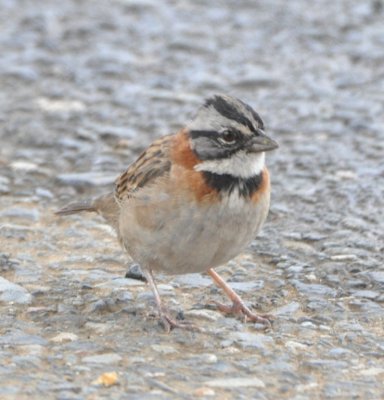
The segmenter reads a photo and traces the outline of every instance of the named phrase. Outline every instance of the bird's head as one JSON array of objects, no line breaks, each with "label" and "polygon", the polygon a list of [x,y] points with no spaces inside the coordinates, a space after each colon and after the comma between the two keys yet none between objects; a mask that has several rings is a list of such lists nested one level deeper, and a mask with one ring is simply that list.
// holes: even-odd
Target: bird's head
[{"label": "bird's head", "polygon": [[196,170],[212,172],[218,174],[229,174],[239,177],[246,178],[260,173],[264,166],[265,152],[276,149],[279,145],[264,133],[264,124],[259,115],[248,105],[236,98],[225,95],[214,95],[206,100],[188,126],[189,135],[192,149],[201,162],[196,166]]}]

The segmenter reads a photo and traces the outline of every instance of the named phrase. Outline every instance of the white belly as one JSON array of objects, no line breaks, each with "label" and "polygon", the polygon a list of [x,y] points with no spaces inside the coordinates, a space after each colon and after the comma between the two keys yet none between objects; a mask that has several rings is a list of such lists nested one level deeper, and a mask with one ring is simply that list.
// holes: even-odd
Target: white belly
[{"label": "white belly", "polygon": [[120,220],[120,236],[124,246],[135,261],[139,263],[144,267],[170,274],[180,274],[198,272],[202,272],[225,263],[237,255],[253,240],[260,229],[267,215],[269,206],[269,195],[260,198],[257,205],[240,197],[235,193],[226,201],[222,201],[212,205],[194,206],[187,207],[185,202],[172,201],[160,202],[156,205],[152,204],[148,206],[133,204],[122,213]]}]

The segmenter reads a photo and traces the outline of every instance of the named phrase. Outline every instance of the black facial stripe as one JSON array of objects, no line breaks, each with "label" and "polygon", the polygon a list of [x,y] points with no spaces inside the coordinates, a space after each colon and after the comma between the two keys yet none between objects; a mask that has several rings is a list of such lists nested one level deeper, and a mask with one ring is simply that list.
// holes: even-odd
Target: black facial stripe
[{"label": "black facial stripe", "polygon": [[[248,127],[251,131],[256,133],[256,129],[248,118],[244,114],[240,112],[232,105],[226,101],[226,100],[219,96],[215,96],[207,100],[205,104],[208,108],[211,104],[215,108],[217,112],[226,118],[233,120],[243,125]],[[254,110],[243,102],[241,103],[247,110],[251,112],[257,122],[262,126],[263,124],[260,117],[256,114]]]},{"label": "black facial stripe", "polygon": [[[217,140],[220,136],[223,136],[223,132],[219,132],[212,130],[193,130],[189,131],[190,136],[192,139],[196,139],[200,137],[205,137],[212,138]],[[235,135],[236,140],[239,144],[244,142],[243,134],[237,130],[233,128],[229,129],[228,130]]]},{"label": "black facial stripe", "polygon": [[207,171],[203,171],[203,175],[206,183],[212,188],[220,192],[224,191],[230,194],[237,189],[241,196],[250,198],[260,187],[262,183],[263,179],[263,172],[249,178],[242,178],[233,176],[229,174],[217,174]]},{"label": "black facial stripe", "polygon": [[217,131],[211,130],[213,131],[203,130],[190,130],[189,132],[190,136],[192,139],[196,139],[203,136],[204,137],[212,137],[217,138],[219,134]]},{"label": "black facial stripe", "polygon": [[198,142],[204,139],[208,142],[203,146],[198,147],[194,149],[195,154],[197,155],[199,159],[203,161],[215,159],[223,159],[228,158],[240,150],[244,150],[244,140],[240,140],[232,144],[226,145],[219,143],[217,139],[220,135],[220,133],[216,131],[195,130],[191,130],[189,133],[190,137],[197,142]]}]

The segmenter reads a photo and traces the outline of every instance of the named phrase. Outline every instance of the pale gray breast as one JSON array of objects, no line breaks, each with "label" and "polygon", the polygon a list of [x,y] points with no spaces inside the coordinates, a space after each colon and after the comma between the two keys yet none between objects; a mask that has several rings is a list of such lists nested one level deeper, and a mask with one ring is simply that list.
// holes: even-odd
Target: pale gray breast
[{"label": "pale gray breast", "polygon": [[[124,246],[134,259],[145,267],[171,274],[180,274],[196,272],[202,272],[212,267],[216,267],[228,261],[240,253],[259,231],[268,213],[269,201],[269,193],[262,196],[256,205],[234,193],[229,199],[210,205],[189,205],[181,199],[175,198],[165,198],[158,194],[155,205],[151,200],[147,205],[144,197],[130,202],[129,207],[124,207],[120,220],[120,234]],[[152,196],[147,197],[152,200]]]}]

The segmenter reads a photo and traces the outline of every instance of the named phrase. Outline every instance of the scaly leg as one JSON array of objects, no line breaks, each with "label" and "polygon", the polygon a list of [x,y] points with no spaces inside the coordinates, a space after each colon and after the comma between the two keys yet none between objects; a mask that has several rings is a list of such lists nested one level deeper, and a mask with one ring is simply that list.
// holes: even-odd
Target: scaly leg
[{"label": "scaly leg", "polygon": [[264,324],[266,328],[270,328],[271,324],[272,316],[266,315],[258,315],[252,312],[245,304],[241,298],[211,267],[207,272],[218,286],[223,289],[226,294],[232,301],[232,306],[225,305],[215,302],[219,310],[225,313],[234,314],[240,314],[244,315],[245,319],[250,321]]},{"label": "scaly leg", "polygon": [[196,328],[191,324],[187,322],[182,321],[178,322],[171,318],[166,311],[164,307],[157,287],[153,277],[152,271],[146,268],[142,268],[143,272],[152,291],[154,295],[160,319],[163,326],[165,330],[169,333],[172,329],[177,328],[181,328],[185,329],[196,330]]}]

